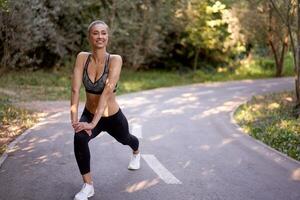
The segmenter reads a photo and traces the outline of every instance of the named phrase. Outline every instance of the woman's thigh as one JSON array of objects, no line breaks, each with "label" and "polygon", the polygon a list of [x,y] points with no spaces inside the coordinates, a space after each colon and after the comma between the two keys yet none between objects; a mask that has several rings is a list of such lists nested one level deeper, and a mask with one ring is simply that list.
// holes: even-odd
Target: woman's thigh
[{"label": "woman's thigh", "polygon": [[123,140],[127,138],[130,135],[129,130],[128,122],[125,116],[122,112],[123,111],[119,110],[118,113],[110,118],[107,119],[106,126],[106,131],[113,137],[118,140],[123,139]]}]

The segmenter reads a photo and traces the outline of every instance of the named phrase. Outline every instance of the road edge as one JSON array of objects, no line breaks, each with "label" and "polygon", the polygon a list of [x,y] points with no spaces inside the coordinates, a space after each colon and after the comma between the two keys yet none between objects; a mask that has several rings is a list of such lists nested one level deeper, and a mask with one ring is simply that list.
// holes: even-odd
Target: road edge
[{"label": "road edge", "polygon": [[11,143],[9,143],[6,149],[2,155],[1,154],[0,161],[0,170],[1,168],[1,167],[7,158],[8,158],[9,154],[10,153],[14,150],[16,145],[22,140],[33,130],[44,123],[45,123],[45,121],[51,117],[55,117],[58,113],[47,113],[45,117],[42,118],[39,122],[35,124],[31,127],[27,129],[13,140]]},{"label": "road edge", "polygon": [[[256,139],[249,135],[245,133],[243,129],[239,126],[237,122],[234,118],[234,114],[238,107],[250,101],[253,96],[249,96],[251,97],[247,97],[246,100],[243,101],[234,106],[233,110],[230,113],[230,120],[231,124],[233,124],[240,134],[249,138],[253,141],[254,141],[264,147],[273,152],[278,156],[280,156],[297,164],[298,165],[300,165],[300,161],[297,160],[269,146],[261,141]],[[280,91],[275,92],[278,93],[280,93]],[[266,93],[265,93],[261,95],[268,94]]]}]

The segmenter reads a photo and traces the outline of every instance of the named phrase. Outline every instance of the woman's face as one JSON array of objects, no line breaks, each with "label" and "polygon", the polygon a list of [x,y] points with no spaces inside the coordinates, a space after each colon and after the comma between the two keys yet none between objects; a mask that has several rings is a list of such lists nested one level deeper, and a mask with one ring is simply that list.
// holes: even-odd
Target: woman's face
[{"label": "woman's face", "polygon": [[89,35],[90,45],[91,43],[92,47],[97,49],[99,48],[103,48],[107,46],[108,40],[108,33],[107,26],[106,26],[102,24],[95,24],[91,29]]}]

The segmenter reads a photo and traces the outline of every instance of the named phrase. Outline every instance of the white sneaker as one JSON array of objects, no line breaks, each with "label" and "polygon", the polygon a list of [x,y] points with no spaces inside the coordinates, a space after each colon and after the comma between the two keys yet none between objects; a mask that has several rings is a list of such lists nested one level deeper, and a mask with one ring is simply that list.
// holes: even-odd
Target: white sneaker
[{"label": "white sneaker", "polygon": [[93,185],[85,183],[84,184],[82,188],[75,196],[74,200],[88,200],[88,198],[93,196],[94,194],[94,189]]},{"label": "white sneaker", "polygon": [[136,170],[140,168],[140,153],[136,154],[132,154],[130,162],[128,168],[130,170]]}]

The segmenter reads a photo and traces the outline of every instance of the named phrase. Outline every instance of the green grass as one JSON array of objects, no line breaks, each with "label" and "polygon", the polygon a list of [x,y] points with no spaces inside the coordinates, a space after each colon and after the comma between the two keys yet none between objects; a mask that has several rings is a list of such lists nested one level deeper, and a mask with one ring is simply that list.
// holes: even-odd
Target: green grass
[{"label": "green grass", "polygon": [[291,157],[300,161],[300,119],[295,118],[293,112],[293,108],[295,99],[295,93],[288,91],[276,94],[274,93],[263,96],[254,96],[250,101],[245,104],[241,105],[235,112],[234,116],[239,125],[244,129],[246,133],[274,148]]},{"label": "green grass", "polygon": [[285,57],[284,64],[285,68],[284,66],[283,73],[287,76],[293,76],[294,74],[294,70],[293,57],[291,52],[289,52]]}]

